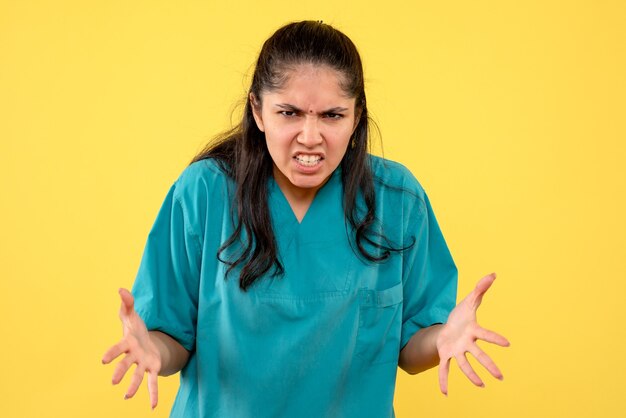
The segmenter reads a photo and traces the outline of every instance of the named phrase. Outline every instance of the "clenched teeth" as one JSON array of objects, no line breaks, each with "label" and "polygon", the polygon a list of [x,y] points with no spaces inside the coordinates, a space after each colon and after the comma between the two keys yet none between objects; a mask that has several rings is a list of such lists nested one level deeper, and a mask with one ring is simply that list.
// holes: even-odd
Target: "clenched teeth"
[{"label": "clenched teeth", "polygon": [[307,166],[313,166],[317,164],[318,162],[322,160],[321,156],[317,155],[298,155],[294,158],[301,164]]}]

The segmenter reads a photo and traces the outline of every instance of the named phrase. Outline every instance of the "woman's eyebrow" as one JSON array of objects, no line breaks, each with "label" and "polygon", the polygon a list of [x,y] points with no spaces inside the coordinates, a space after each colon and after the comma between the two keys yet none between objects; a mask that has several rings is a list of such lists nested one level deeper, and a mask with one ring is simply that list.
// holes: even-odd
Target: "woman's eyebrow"
[{"label": "woman's eyebrow", "polygon": [[292,111],[297,113],[301,113],[303,111],[295,106],[286,103],[282,103],[280,104],[275,104],[275,106],[285,110]]},{"label": "woman's eyebrow", "polygon": [[[285,110],[292,111],[298,113],[305,113],[304,111],[300,109],[293,105],[286,103],[278,103],[280,104],[275,104],[275,106]],[[337,113],[348,111],[350,109],[343,107],[334,107],[327,110],[320,112],[320,114]]]},{"label": "woman's eyebrow", "polygon": [[338,113],[347,111],[350,109],[343,107],[336,107],[329,109],[322,113]]}]

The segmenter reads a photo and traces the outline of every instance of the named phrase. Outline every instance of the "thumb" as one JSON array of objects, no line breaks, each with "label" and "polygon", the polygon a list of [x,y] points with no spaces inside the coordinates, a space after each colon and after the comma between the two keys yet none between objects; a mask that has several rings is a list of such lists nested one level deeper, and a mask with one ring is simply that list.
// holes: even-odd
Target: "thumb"
[{"label": "thumb", "polygon": [[480,306],[483,297],[486,292],[492,285],[496,278],[496,273],[491,273],[480,280],[477,284],[474,290],[474,302],[473,304],[474,308],[478,308]]},{"label": "thumb", "polygon": [[128,316],[132,314],[134,310],[134,299],[132,295],[128,290],[124,288],[120,288],[118,291],[121,299],[120,316]]}]

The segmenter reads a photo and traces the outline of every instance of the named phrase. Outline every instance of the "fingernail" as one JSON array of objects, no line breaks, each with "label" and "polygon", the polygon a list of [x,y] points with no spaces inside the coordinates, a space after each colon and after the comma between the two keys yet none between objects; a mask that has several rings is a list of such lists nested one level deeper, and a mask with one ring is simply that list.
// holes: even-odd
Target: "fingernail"
[{"label": "fingernail", "polygon": [[130,398],[126,393],[124,396],[124,400],[126,400]]},{"label": "fingernail", "polygon": [[501,381],[503,381],[504,377],[502,376],[500,376],[499,379]]}]

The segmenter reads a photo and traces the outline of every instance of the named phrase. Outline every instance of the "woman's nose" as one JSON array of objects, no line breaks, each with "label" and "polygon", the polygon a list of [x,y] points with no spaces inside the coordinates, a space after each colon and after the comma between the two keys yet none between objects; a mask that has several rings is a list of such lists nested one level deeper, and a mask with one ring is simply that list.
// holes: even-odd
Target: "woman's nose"
[{"label": "woman's nose", "polygon": [[300,133],[297,138],[298,142],[305,146],[310,147],[317,145],[321,143],[323,139],[320,131],[318,125],[318,118],[309,116],[304,118],[303,125]]}]

